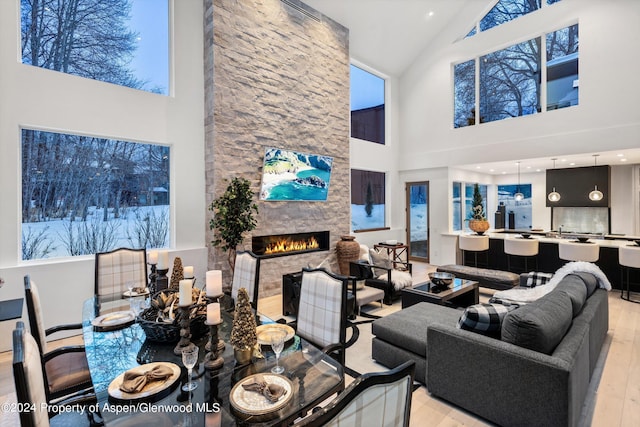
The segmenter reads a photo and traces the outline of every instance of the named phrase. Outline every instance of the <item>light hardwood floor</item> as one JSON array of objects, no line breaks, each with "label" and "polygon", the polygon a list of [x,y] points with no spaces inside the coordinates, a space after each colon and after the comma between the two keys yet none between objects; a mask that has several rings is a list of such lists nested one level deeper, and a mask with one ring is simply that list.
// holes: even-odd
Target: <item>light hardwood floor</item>
[{"label": "light hardwood floor", "polygon": [[[609,330],[605,345],[609,352],[601,354],[584,410],[582,424],[586,426],[606,427],[617,426],[637,426],[640,415],[640,305],[622,300],[619,291],[612,291],[609,296]],[[436,398],[430,396],[425,387],[421,387],[413,393],[411,416],[411,426],[484,426],[489,424],[467,412]],[[11,369],[11,352],[0,353],[0,403],[15,401],[15,393]],[[371,339],[365,328],[361,328],[361,335],[358,341],[365,345],[358,349],[361,354],[357,356],[347,353],[347,364],[351,367],[356,366],[376,366],[375,362],[370,360],[370,348],[363,340]],[[259,303],[259,311],[273,317],[281,316],[281,296],[262,298]],[[426,264],[415,263],[414,268],[414,282],[424,281],[432,267]],[[17,416],[0,412],[0,427],[11,427],[20,425]],[[75,344],[81,342],[81,337],[72,337],[55,343],[61,345]],[[385,314],[390,309],[372,306],[373,313]],[[369,347],[369,354],[363,354],[360,350]],[[349,360],[350,357],[358,357],[362,360]],[[3,327],[9,327],[8,321]]]}]

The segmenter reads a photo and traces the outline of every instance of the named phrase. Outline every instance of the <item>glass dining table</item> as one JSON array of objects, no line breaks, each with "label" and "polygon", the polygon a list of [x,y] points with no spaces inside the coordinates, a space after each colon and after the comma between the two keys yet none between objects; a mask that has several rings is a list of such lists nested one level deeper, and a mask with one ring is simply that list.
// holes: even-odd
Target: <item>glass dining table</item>
[{"label": "glass dining table", "polygon": [[[181,357],[174,354],[175,343],[154,342],[147,339],[144,331],[138,323],[131,322],[119,328],[105,330],[94,327],[92,320],[107,313],[130,309],[126,299],[101,303],[97,296],[85,301],[83,309],[83,335],[87,359],[97,399],[97,406],[107,427],[151,425],[155,427],[172,426],[287,426],[329,397],[344,388],[344,371],[339,363],[297,335],[288,341],[278,363],[286,369],[283,374],[290,382],[292,395],[286,404],[275,411],[238,411],[230,401],[230,394],[236,384],[249,376],[256,374],[268,374],[276,362],[274,353],[264,348],[262,358],[254,358],[252,363],[245,365],[236,364],[232,348],[228,341],[230,334],[233,313],[222,312],[222,323],[218,328],[218,337],[226,343],[222,356],[224,365],[218,370],[206,370],[203,363],[208,334],[196,340],[191,340],[200,348],[198,365],[193,369],[193,379],[197,384],[197,389],[185,393],[180,386],[187,381],[187,371],[182,362]],[[110,395],[109,387],[114,380],[130,369],[153,362],[170,362],[180,367],[180,377],[173,385],[162,392],[139,399],[119,400]],[[258,325],[274,322],[264,316],[257,315]]]}]

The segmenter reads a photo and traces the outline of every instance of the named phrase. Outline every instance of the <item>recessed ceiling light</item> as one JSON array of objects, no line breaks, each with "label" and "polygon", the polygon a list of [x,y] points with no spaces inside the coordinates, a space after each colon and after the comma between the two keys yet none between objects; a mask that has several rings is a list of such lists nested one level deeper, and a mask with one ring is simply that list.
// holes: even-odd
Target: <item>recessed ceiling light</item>
[{"label": "recessed ceiling light", "polygon": [[561,162],[565,162],[568,160],[565,159],[561,159]]},{"label": "recessed ceiling light", "polygon": [[476,169],[481,169],[481,166],[476,166]]},{"label": "recessed ceiling light", "polygon": [[505,174],[506,174],[506,171],[503,171],[500,173]]},{"label": "recessed ceiling light", "polygon": [[616,157],[622,157],[625,155],[621,153],[620,153],[616,155],[618,156]]},{"label": "recessed ceiling light", "polygon": [[530,169],[531,169],[531,166],[528,166],[525,168]]},{"label": "recessed ceiling light", "polygon": [[434,16],[434,12],[433,11],[429,11],[428,14],[429,18],[430,17]]},{"label": "recessed ceiling light", "polygon": [[488,171],[493,172],[495,171],[495,169],[491,169]]},{"label": "recessed ceiling light", "polygon": [[568,164],[571,166],[575,165],[575,162],[572,162]]},{"label": "recessed ceiling light", "polygon": [[537,168],[539,169],[536,169],[536,172],[541,172],[541,169]]},{"label": "recessed ceiling light", "polygon": [[628,160],[625,158],[621,158],[620,160],[621,162],[625,162]]}]

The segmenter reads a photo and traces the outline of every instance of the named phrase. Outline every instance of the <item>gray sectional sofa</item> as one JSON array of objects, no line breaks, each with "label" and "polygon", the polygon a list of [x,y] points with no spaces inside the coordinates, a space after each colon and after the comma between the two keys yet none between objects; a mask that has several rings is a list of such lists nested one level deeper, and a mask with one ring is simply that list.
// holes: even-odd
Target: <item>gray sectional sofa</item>
[{"label": "gray sectional sofa", "polygon": [[425,384],[431,394],[451,402],[498,425],[511,426],[577,426],[591,378],[608,330],[608,291],[599,288],[595,277],[588,273],[576,273],[565,276],[554,290],[534,302],[511,311],[502,319],[500,339],[455,327],[463,311],[427,303],[421,303],[374,321],[373,326],[372,357],[387,367],[395,367],[408,359],[416,362],[416,380]]}]

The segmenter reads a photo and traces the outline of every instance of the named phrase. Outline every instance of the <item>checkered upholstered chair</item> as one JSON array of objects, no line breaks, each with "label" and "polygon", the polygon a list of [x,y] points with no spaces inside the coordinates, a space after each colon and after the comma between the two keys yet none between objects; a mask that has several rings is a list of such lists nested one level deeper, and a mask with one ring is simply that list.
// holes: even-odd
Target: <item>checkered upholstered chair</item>
[{"label": "checkered upholstered chair", "polygon": [[344,366],[345,362],[347,315],[347,290],[349,278],[330,273],[323,269],[303,269],[300,294],[300,300],[296,325],[296,333],[335,358]]},{"label": "checkered upholstered chair", "polygon": [[120,298],[123,293],[128,290],[127,283],[132,282],[134,287],[144,288],[148,285],[147,274],[146,252],[145,248],[139,249],[120,248],[109,252],[96,253],[95,258],[95,284],[94,291],[95,295],[103,297],[109,295],[115,298]]},{"label": "checkered upholstered chair", "polygon": [[246,288],[252,307],[257,308],[259,290],[260,258],[250,251],[238,251],[236,254],[234,271],[232,285],[231,296],[235,304],[239,288]]},{"label": "checkered upholstered chair", "polygon": [[408,361],[390,371],[364,374],[360,376],[332,401],[295,425],[296,427],[303,426],[344,426],[361,427],[380,426],[391,427],[408,426],[409,422],[415,362]]},{"label": "checkered upholstered chair", "polygon": [[84,392],[88,393],[92,391],[93,386],[86,358],[84,346],[67,346],[48,351],[46,337],[58,331],[83,329],[81,323],[56,326],[45,329],[42,313],[42,305],[37,287],[27,274],[24,278],[25,296],[31,333],[39,351],[41,368],[46,386],[45,388],[47,401],[55,400],[75,393]]},{"label": "checkered upholstered chair", "polygon": [[[13,373],[18,404],[22,404],[24,408],[34,407],[35,411],[19,410],[20,423],[21,427],[46,427],[52,425],[79,426],[90,425],[89,419],[94,415],[66,412],[51,419],[46,405],[51,403],[47,398],[44,376],[41,365],[38,345],[32,335],[25,331],[23,322],[19,321],[13,333]],[[95,396],[89,399],[85,396],[59,402],[60,404],[69,405],[77,404],[84,405],[95,403]]]}]

